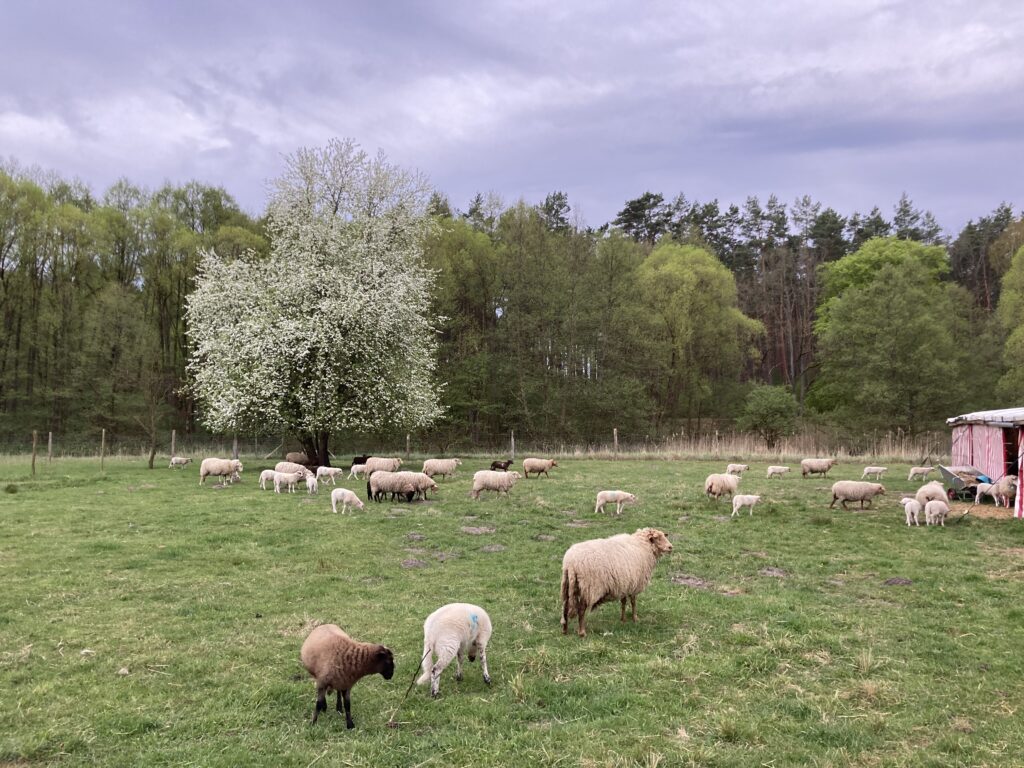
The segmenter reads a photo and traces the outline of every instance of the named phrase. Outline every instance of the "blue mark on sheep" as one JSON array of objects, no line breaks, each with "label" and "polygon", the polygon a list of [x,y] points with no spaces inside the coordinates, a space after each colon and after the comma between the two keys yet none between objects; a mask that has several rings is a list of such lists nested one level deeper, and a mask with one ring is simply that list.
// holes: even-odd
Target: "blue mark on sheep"
[{"label": "blue mark on sheep", "polygon": [[470,615],[470,620],[474,627],[477,626],[478,622],[478,617],[476,613]]}]

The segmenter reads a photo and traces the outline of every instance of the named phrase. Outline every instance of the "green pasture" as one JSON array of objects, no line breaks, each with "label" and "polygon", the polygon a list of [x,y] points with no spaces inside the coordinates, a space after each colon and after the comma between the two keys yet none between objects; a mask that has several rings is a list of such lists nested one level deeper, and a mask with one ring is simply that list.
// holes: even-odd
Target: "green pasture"
[{"label": "green pasture", "polygon": [[[521,480],[509,498],[468,499],[472,473],[490,461],[470,458],[429,503],[371,503],[347,517],[330,513],[329,493],[278,495],[257,488],[258,471],[273,463],[247,459],[241,483],[227,488],[198,487],[198,468],[147,470],[143,460],[108,460],[102,475],[95,460],[40,462],[33,480],[26,457],[0,459],[0,765],[209,766],[1021,766],[1024,756],[1024,524],[968,517],[943,528],[906,528],[897,498],[910,489],[905,466],[892,466],[885,496],[868,512],[828,510],[829,486],[834,479],[859,478],[862,465],[841,464],[829,478],[765,480],[766,462],[752,465],[739,489],[764,496],[753,515],[731,520],[729,504],[705,500],[701,484],[722,462],[563,460],[550,478]],[[559,561],[569,544],[644,526],[663,528],[676,545],[639,601],[640,623],[619,624],[617,605],[604,605],[591,616],[586,639],[559,633]],[[354,730],[332,708],[311,728],[315,686],[297,661],[301,642],[316,622],[335,622],[357,639],[385,643],[396,653],[395,678],[365,678],[352,691]],[[399,713],[400,728],[386,727],[421,659],[423,619],[436,608],[453,600],[479,603],[495,624],[488,655],[494,683],[487,688],[475,663],[456,684],[453,666],[443,675],[439,700],[416,687]],[[595,492],[616,487],[638,493],[641,502],[618,517],[593,514]]]}]

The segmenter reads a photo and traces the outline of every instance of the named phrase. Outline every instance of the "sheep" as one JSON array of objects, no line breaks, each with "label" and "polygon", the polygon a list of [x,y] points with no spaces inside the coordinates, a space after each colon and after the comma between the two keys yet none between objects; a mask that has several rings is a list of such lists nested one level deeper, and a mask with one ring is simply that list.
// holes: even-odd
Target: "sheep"
[{"label": "sheep", "polygon": [[538,477],[542,473],[549,478],[548,470],[559,466],[554,459],[526,458],[523,462],[524,475],[528,480],[530,472],[535,472]]},{"label": "sheep", "polygon": [[389,492],[393,498],[397,494],[404,496],[407,502],[411,502],[417,493],[417,488],[410,479],[398,477],[398,473],[379,470],[370,472],[367,476],[367,500],[381,502]]},{"label": "sheep", "polygon": [[307,455],[305,452],[288,452],[285,456],[285,461],[305,465],[310,463]]},{"label": "sheep", "polygon": [[370,457],[370,455],[361,455],[353,458],[352,463],[353,465],[358,464],[365,464]]},{"label": "sheep", "polygon": [[563,634],[567,634],[570,617],[576,616],[578,620],[578,636],[586,637],[586,613],[605,602],[620,600],[620,621],[625,623],[625,609],[627,597],[631,605],[633,622],[637,622],[636,598],[649,585],[655,565],[660,558],[672,552],[673,546],[662,531],[652,528],[641,528],[631,534],[619,534],[607,538],[584,541],[572,545],[563,556],[561,583],[561,599],[562,605],[561,628]]},{"label": "sheep", "polygon": [[305,476],[307,491],[308,495],[317,495],[319,490],[317,478],[311,473]]},{"label": "sheep", "polygon": [[717,499],[724,495],[734,496],[738,488],[740,477],[735,475],[723,474],[711,474],[705,479],[704,491],[709,498],[713,497]]},{"label": "sheep", "polygon": [[944,521],[950,510],[949,506],[943,498],[929,501],[924,508],[926,525],[938,524],[944,527]]},{"label": "sheep", "polygon": [[1013,504],[1012,499],[1015,498],[1018,482],[1018,477],[1015,475],[1005,475],[996,482],[993,488],[995,501],[997,505],[1009,508]]},{"label": "sheep", "polygon": [[512,460],[505,460],[503,461],[494,461],[491,463],[490,470],[495,471],[507,471],[509,467],[513,463]]},{"label": "sheep", "polygon": [[337,508],[338,502],[342,502],[342,514],[345,514],[349,505],[360,509],[364,509],[364,504],[353,491],[346,488],[334,488],[331,493],[331,502],[333,513],[338,514]]},{"label": "sheep", "polygon": [[836,501],[841,501],[842,509],[848,509],[846,501],[860,501],[860,508],[864,509],[864,502],[867,501],[869,508],[873,499],[877,495],[885,495],[885,489],[883,485],[876,483],[848,480],[835,482],[832,487],[832,501],[828,508],[833,508]]},{"label": "sheep", "polygon": [[916,479],[925,480],[928,474],[935,468],[928,465],[928,467],[912,467],[909,472],[908,477],[908,482],[912,481]]},{"label": "sheep", "polygon": [[424,500],[427,500],[427,490],[433,490],[437,491],[438,487],[431,477],[421,472],[402,471],[394,473],[402,481],[408,480],[414,487],[417,495],[421,495]]},{"label": "sheep", "polygon": [[911,526],[912,522],[916,526],[920,526],[919,518],[922,511],[922,506],[914,497],[904,497],[900,503],[904,506],[907,526]]},{"label": "sheep", "polygon": [[504,472],[485,470],[480,470],[474,474],[472,489],[470,493],[470,498],[479,499],[481,490],[492,490],[507,496],[510,490],[521,477],[518,471]]},{"label": "sheep", "polygon": [[191,463],[192,459],[188,457],[181,457],[175,456],[170,458],[169,468],[179,467],[183,467],[190,463]]},{"label": "sheep", "polygon": [[937,481],[932,481],[920,487],[915,496],[915,498],[923,510],[929,500],[944,500],[947,498],[946,491],[941,482]]},{"label": "sheep", "polygon": [[304,477],[311,475],[313,473],[306,467],[297,463],[285,461],[281,461],[275,465],[274,470],[281,473],[292,473],[299,472]]},{"label": "sheep", "polygon": [[272,469],[268,469],[261,472],[259,480],[259,485],[261,490],[267,490],[267,484],[273,485],[276,472]]},{"label": "sheep", "polygon": [[861,479],[864,479],[869,476],[874,476],[874,479],[879,480],[883,479],[883,475],[887,471],[887,467],[873,466],[868,466],[864,468]]},{"label": "sheep", "polygon": [[749,513],[752,517],[753,506],[761,499],[760,495],[734,495],[732,501],[733,511],[731,516],[738,516],[741,509],[748,506],[750,511]]},{"label": "sheep", "polygon": [[281,486],[284,485],[287,487],[289,493],[294,493],[297,483],[304,478],[300,472],[280,472],[274,471],[273,481],[275,493],[281,494]]},{"label": "sheep", "polygon": [[462,461],[458,458],[440,459],[425,459],[421,472],[431,477],[439,474],[443,477],[454,476],[456,467],[461,465]]},{"label": "sheep", "polygon": [[315,627],[301,646],[300,661],[316,682],[316,702],[311,724],[315,724],[321,711],[326,711],[326,697],[333,689],[337,694],[337,711],[341,713],[343,700],[347,729],[355,727],[351,715],[350,690],[357,681],[368,675],[379,674],[386,680],[390,680],[395,672],[394,658],[391,650],[382,645],[355,641],[335,624],[326,624]]},{"label": "sheep", "polygon": [[726,474],[738,475],[742,475],[742,473],[749,470],[749,466],[744,464],[728,464],[726,471]]},{"label": "sheep", "polygon": [[435,698],[439,695],[439,682],[441,674],[454,658],[456,662],[456,680],[461,681],[463,676],[462,665],[463,653],[472,663],[479,654],[484,683],[491,684],[486,654],[486,647],[492,632],[492,624],[487,612],[479,606],[466,603],[452,603],[441,607],[429,615],[424,623],[424,642],[421,666],[422,673],[415,683],[422,685],[429,680],[431,685],[431,696]]},{"label": "sheep", "polygon": [[328,480],[332,485],[336,485],[336,478],[345,471],[341,468],[336,468],[321,466],[317,467],[315,475],[318,482],[322,482],[326,485]]},{"label": "sheep", "polygon": [[832,458],[827,459],[815,458],[806,458],[801,461],[801,467],[802,475],[805,479],[809,475],[820,474],[826,478],[829,470],[838,463],[838,459]]},{"label": "sheep", "polygon": [[366,467],[365,463],[358,463],[351,466],[349,474],[347,479],[359,478],[360,474],[366,474]]},{"label": "sheep", "polygon": [[767,478],[770,479],[774,477],[781,477],[785,473],[790,471],[790,467],[786,466],[773,466],[768,466],[767,473]]},{"label": "sheep", "polygon": [[399,458],[369,457],[364,463],[366,467],[366,472],[369,473],[381,470],[389,472],[397,472],[403,461]]},{"label": "sheep", "polygon": [[242,463],[236,459],[205,458],[201,463],[200,472],[200,485],[203,485],[207,476],[218,476],[222,478],[221,485],[230,482],[233,475],[241,473],[243,469]]},{"label": "sheep", "polygon": [[993,490],[996,484],[979,482],[976,487],[976,492],[975,503],[977,504],[981,503],[983,496],[988,495],[993,499],[993,502],[997,503],[996,492]]},{"label": "sheep", "polygon": [[605,505],[609,503],[616,503],[616,515],[621,515],[623,506],[627,504],[636,504],[637,498],[634,494],[618,490],[606,490],[598,493],[596,499],[595,514],[603,513]]}]

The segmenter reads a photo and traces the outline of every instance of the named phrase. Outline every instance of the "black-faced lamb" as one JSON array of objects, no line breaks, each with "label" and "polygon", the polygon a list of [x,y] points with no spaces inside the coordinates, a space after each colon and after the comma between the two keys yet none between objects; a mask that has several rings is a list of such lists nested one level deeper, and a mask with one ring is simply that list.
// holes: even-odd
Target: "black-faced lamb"
[{"label": "black-faced lamb", "polygon": [[240,473],[244,470],[241,461],[233,459],[206,458],[201,462],[200,473],[200,485],[203,485],[207,476],[212,476],[221,477],[221,483],[222,485],[232,481],[232,476]]},{"label": "black-faced lamb", "polygon": [[461,681],[463,677],[462,662],[464,653],[472,663],[479,655],[484,682],[490,686],[491,680],[487,663],[486,648],[492,632],[491,620],[485,610],[478,606],[465,603],[452,603],[441,607],[429,615],[424,624],[424,636],[423,657],[421,667],[422,673],[416,682],[420,685],[430,681],[432,698],[439,695],[439,678],[454,657],[457,663],[456,680]]},{"label": "black-faced lamb", "polygon": [[387,647],[378,644],[355,641],[336,625],[328,624],[316,627],[305,640],[300,650],[300,661],[316,681],[316,702],[311,724],[316,724],[319,713],[326,710],[326,697],[333,689],[337,694],[337,711],[341,713],[343,701],[347,729],[355,728],[351,713],[350,690],[358,680],[368,675],[379,674],[386,680],[391,680],[395,667],[393,654]]},{"label": "black-faced lamb", "polygon": [[192,459],[188,457],[180,457],[176,456],[170,458],[169,468],[178,467],[183,467],[190,463]]},{"label": "black-faced lamb", "polygon": [[832,458],[825,459],[819,458],[806,458],[801,461],[801,469],[802,475],[805,479],[809,475],[819,474],[826,478],[830,469],[838,463],[838,459]]},{"label": "black-faced lamb", "polygon": [[863,469],[861,480],[862,480],[870,476],[877,480],[883,479],[884,474],[887,470],[887,467],[873,466],[868,466]]},{"label": "black-faced lamb", "polygon": [[616,503],[616,515],[621,515],[623,506],[629,504],[631,505],[637,503],[637,498],[634,494],[619,490],[606,490],[598,493],[596,499],[595,514],[603,513],[605,505],[609,503]]},{"label": "black-faced lamb", "polygon": [[433,477],[439,475],[443,477],[454,477],[457,467],[462,464],[461,459],[457,458],[439,459],[441,458],[425,459],[421,472],[429,477]]},{"label": "black-faced lamb", "polygon": [[553,468],[559,467],[557,463],[554,459],[530,458],[526,458],[523,462],[524,476],[528,479],[531,472],[535,472],[538,477],[542,473],[547,477],[549,477],[548,471]]},{"label": "black-faced lamb", "polygon": [[507,471],[513,462],[512,460],[506,460],[502,461],[492,461],[490,466],[490,470],[495,471]]},{"label": "black-faced lamb", "polygon": [[866,500],[870,508],[874,496],[885,494],[885,488],[882,484],[860,481],[846,480],[834,483],[832,487],[832,501],[828,508],[833,508],[836,501],[840,501],[844,510],[848,509],[847,501],[859,501],[862,510]]},{"label": "black-faced lamb", "polygon": [[336,515],[338,512],[338,503],[342,503],[342,514],[345,514],[350,505],[356,508],[363,509],[364,504],[353,491],[346,488],[336,488],[332,490],[331,497],[332,510]]},{"label": "black-faced lamb", "polygon": [[510,490],[521,477],[518,471],[507,472],[480,470],[474,474],[472,489],[470,493],[470,498],[479,499],[481,490],[491,490],[507,496]]},{"label": "black-faced lamb", "polygon": [[620,621],[624,622],[626,601],[630,601],[633,621],[637,622],[636,598],[649,585],[654,568],[658,560],[672,551],[672,545],[662,531],[651,528],[641,528],[631,534],[619,534],[608,538],[585,541],[572,545],[565,553],[562,564],[561,591],[562,612],[561,623],[562,634],[567,634],[570,617],[578,618],[578,636],[586,636],[586,613],[604,603],[616,600],[621,602]]},{"label": "black-faced lamb", "polygon": [[718,499],[725,495],[732,497],[736,493],[740,479],[738,475],[720,474],[715,473],[708,476],[705,481],[704,487],[704,491],[708,498],[713,498]]}]

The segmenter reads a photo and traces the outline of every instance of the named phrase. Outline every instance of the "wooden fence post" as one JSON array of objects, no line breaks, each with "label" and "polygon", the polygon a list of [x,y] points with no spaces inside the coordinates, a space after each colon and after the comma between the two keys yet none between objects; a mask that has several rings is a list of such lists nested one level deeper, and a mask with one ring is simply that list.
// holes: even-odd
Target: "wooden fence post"
[{"label": "wooden fence post", "polygon": [[100,462],[101,464],[101,472],[104,471],[105,444],[105,433],[106,431],[104,427],[101,432]]},{"label": "wooden fence post", "polygon": [[613,428],[613,453],[616,459],[617,458],[618,450],[618,433],[617,428]]},{"label": "wooden fence post", "polygon": [[515,441],[514,430],[510,430],[510,451],[511,455],[510,457],[514,462],[515,456]]},{"label": "wooden fence post", "polygon": [[52,430],[48,434],[48,453],[47,460],[49,464],[52,460]]},{"label": "wooden fence post", "polygon": [[32,435],[32,451],[31,468],[32,476],[35,477],[36,471],[36,460],[37,446],[38,434],[36,430],[33,430]]},{"label": "wooden fence post", "polygon": [[171,440],[171,445],[170,452],[172,457],[176,456],[176,429],[172,429]]}]

